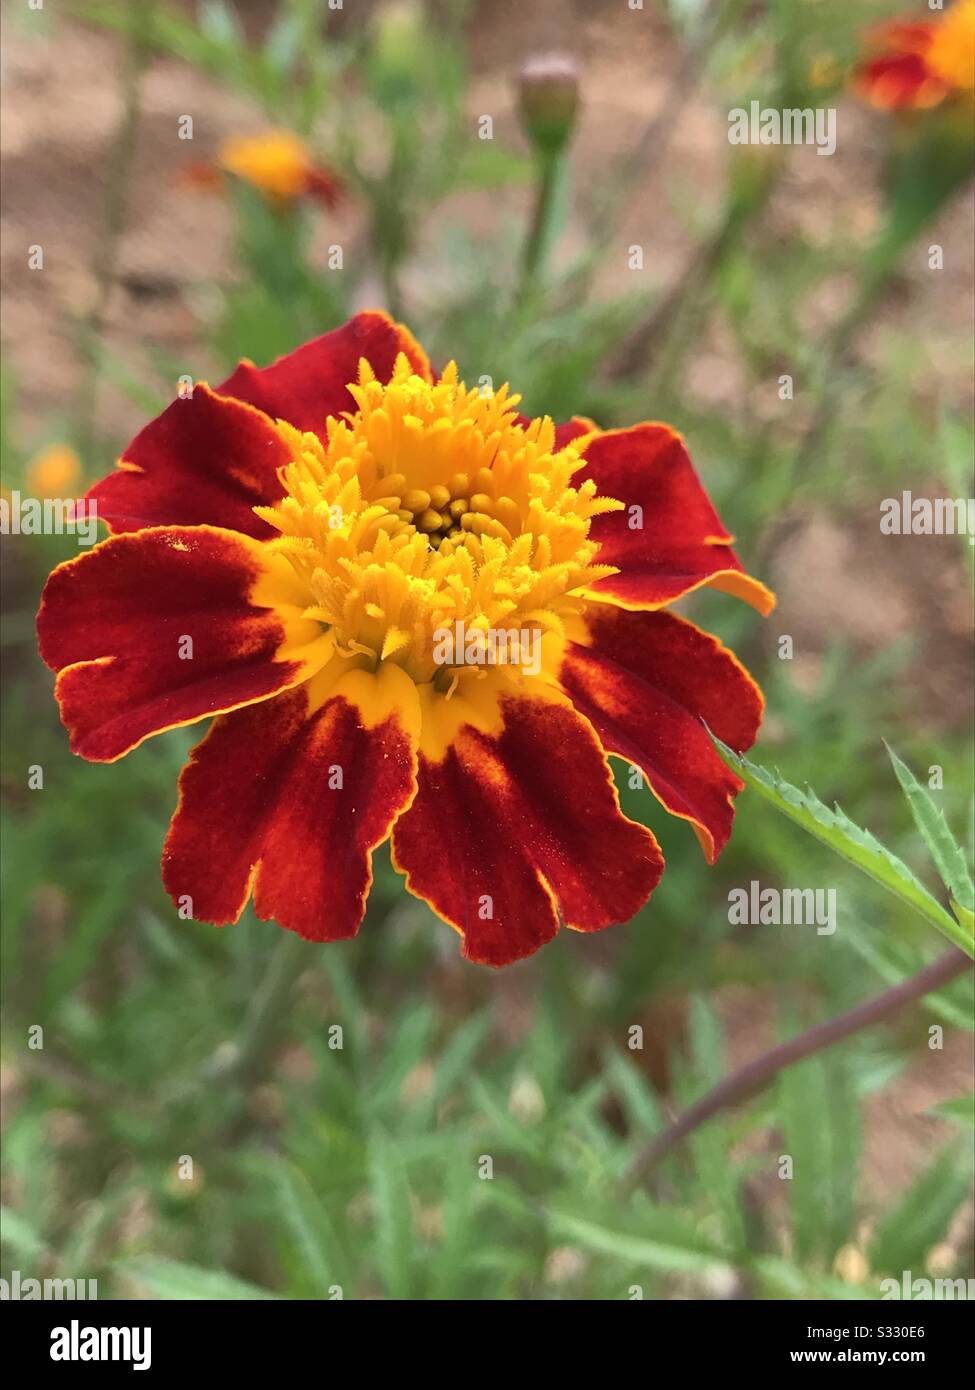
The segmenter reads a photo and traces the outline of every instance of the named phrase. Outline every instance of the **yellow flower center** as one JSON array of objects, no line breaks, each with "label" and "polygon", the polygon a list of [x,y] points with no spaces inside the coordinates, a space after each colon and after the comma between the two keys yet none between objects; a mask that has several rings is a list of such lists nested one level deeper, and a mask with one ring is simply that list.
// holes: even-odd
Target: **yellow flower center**
[{"label": "yellow flower center", "polygon": [[571,484],[584,462],[572,445],[556,451],[554,426],[548,417],[518,424],[517,395],[466,388],[452,362],[435,385],[421,379],[401,354],[389,384],[379,383],[365,358],[359,362],[359,382],[348,387],[359,409],[328,420],[324,438],[279,423],[294,458],[279,474],[286,494],[276,505],[255,510],[281,534],[270,544],[289,558],[308,600],[304,615],[334,634],[337,652],[373,669],[382,661],[398,665],[416,682],[449,692],[457,670],[473,662],[520,665],[531,639],[563,630],[564,620],[579,606],[583,591],[616,568],[595,563],[598,544],[589,538],[590,519],[624,504],[598,495],[593,481]]}]

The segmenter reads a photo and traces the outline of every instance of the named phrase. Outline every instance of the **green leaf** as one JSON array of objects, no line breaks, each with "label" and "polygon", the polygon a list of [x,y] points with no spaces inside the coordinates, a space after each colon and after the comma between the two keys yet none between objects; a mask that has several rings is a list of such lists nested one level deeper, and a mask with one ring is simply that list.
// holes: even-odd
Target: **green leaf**
[{"label": "green leaf", "polygon": [[926,1113],[939,1118],[949,1119],[970,1127],[975,1127],[975,1092],[971,1092],[965,1095],[942,1102],[930,1108]]},{"label": "green leaf", "polygon": [[[851,1237],[854,1224],[854,1188],[849,1175],[857,1171],[861,1146],[860,1117],[848,1054],[838,1052],[808,1059],[796,1066],[784,1069],[777,1078],[776,1122],[782,1132],[781,1153],[792,1157],[792,1180],[784,1182],[790,1203],[795,1251],[801,1265],[811,1262],[829,1265],[839,1248]],[[795,1030],[791,1023],[783,1031],[791,1035]]]},{"label": "green leaf", "polygon": [[263,47],[263,55],[272,70],[283,76],[287,74],[300,58],[303,34],[301,26],[296,16],[285,9],[269,28]]},{"label": "green leaf", "polygon": [[199,9],[198,21],[200,33],[217,44],[224,46],[231,51],[246,48],[246,41],[237,14],[222,0],[202,0]]},{"label": "green leaf", "polygon": [[[718,1208],[725,1242],[737,1248],[743,1247],[747,1240],[740,1191],[741,1168],[729,1159],[730,1143],[726,1116],[724,1123],[714,1120],[695,1131],[689,1138],[689,1145],[701,1184]],[[717,1085],[726,1072],[724,1039],[721,1024],[713,1007],[702,996],[694,995],[690,1001],[689,1026],[692,1058],[686,1074],[682,1073],[679,1084],[682,1105],[688,1106],[699,1097],[704,1088]]]},{"label": "green leaf", "polygon": [[886,170],[887,220],[866,256],[865,269],[878,284],[891,272],[916,236],[971,179],[971,142],[969,114],[947,102],[943,110],[915,127],[908,139],[893,142]]},{"label": "green leaf", "polygon": [[429,1097],[431,1109],[441,1102],[469,1075],[478,1051],[490,1031],[491,1023],[490,1015],[486,1010],[472,1016],[457,1028],[444,1048],[437,1062],[434,1084]]},{"label": "green leaf", "polygon": [[[846,940],[878,976],[892,986],[898,984],[922,968],[929,958],[929,953],[918,944],[899,939],[897,935],[878,932],[873,925],[854,919],[847,930]],[[972,1002],[972,980],[956,979],[940,989],[926,994],[920,1003],[942,1021],[971,1033],[975,1030]]]},{"label": "green leaf", "polygon": [[453,1300],[476,1295],[477,1285],[471,1281],[471,1265],[478,1252],[484,1249],[476,1217],[477,1203],[483,1200],[482,1189],[492,1184],[472,1181],[469,1167],[451,1157],[445,1166],[440,1204],[443,1224],[442,1236],[436,1248],[431,1277],[430,1297],[435,1300]]},{"label": "green leaf", "polygon": [[927,1252],[942,1239],[956,1212],[967,1200],[971,1182],[971,1163],[961,1160],[957,1141],[942,1150],[908,1189],[897,1203],[887,1211],[877,1226],[869,1248],[869,1262],[872,1269],[893,1274],[906,1270],[922,1270]]},{"label": "green leaf", "polygon": [[635,1234],[632,1230],[618,1231],[580,1216],[556,1212],[551,1214],[550,1225],[563,1239],[595,1252],[615,1257],[633,1265],[640,1265],[663,1271],[688,1271],[710,1269],[722,1261],[722,1256],[698,1237],[689,1235],[686,1245]]},{"label": "green leaf", "polygon": [[277,1295],[219,1270],[211,1270],[169,1260],[121,1262],[118,1268],[139,1280],[156,1298],[164,1300],[245,1301],[276,1299]]},{"label": "green leaf", "polygon": [[373,1212],[377,1263],[389,1298],[400,1300],[412,1297],[416,1267],[412,1226],[412,1210],[410,1186],[400,1152],[385,1135],[377,1131],[371,1146],[370,1171],[370,1190]]},{"label": "green leaf", "polygon": [[732,750],[712,733],[711,737],[726,762],[743,780],[786,816],[912,908],[970,956],[975,957],[975,945],[964,929],[937,901],[905,864],[870,833],[850,820],[838,805],[832,811],[809,789],[803,791]]},{"label": "green leaf", "polygon": [[323,1299],[329,1296],[333,1284],[348,1287],[351,1283],[349,1263],[336,1233],[326,1204],[314,1191],[305,1175],[299,1169],[281,1161],[272,1170],[277,1200],[283,1221],[294,1239],[313,1292],[311,1296]]},{"label": "green leaf", "polygon": [[663,1127],[660,1106],[643,1072],[614,1048],[606,1047],[603,1053],[603,1069],[614,1094],[625,1114],[631,1130],[640,1135],[654,1134]]},{"label": "green leaf", "polygon": [[954,913],[962,927],[966,929],[971,936],[975,937],[975,912],[968,909],[952,897],[951,906]]},{"label": "green leaf", "polygon": [[40,1261],[45,1251],[45,1244],[43,1239],[25,1219],[16,1212],[4,1206],[0,1212],[0,1240],[17,1254],[17,1258],[29,1261]]},{"label": "green leaf", "polygon": [[955,901],[971,915],[975,907],[975,888],[962,850],[953,836],[942,811],[935,803],[928,790],[919,783],[910,769],[885,741],[885,745],[895,773],[909,804],[915,823],[931,854],[942,880]]},{"label": "green leaf", "polygon": [[759,1282],[759,1289],[755,1296],[767,1299],[784,1300],[851,1300],[862,1301],[880,1298],[880,1290],[867,1285],[849,1283],[821,1272],[814,1267],[801,1268],[780,1257],[772,1256],[760,1256],[750,1261],[750,1270]]}]

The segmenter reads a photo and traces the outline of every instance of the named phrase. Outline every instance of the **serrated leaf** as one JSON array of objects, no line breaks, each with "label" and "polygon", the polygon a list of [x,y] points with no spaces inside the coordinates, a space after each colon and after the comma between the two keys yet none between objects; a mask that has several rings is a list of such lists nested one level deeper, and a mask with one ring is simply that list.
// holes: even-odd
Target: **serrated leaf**
[{"label": "serrated leaf", "polygon": [[952,897],[951,904],[952,909],[961,926],[966,929],[971,936],[975,937],[975,912],[968,909]]},{"label": "serrated leaf", "polygon": [[975,890],[962,849],[955,840],[942,811],[935,803],[928,790],[921,785],[911,770],[885,741],[885,745],[896,776],[908,802],[915,823],[933,858],[939,874],[954,900],[970,914],[975,910]]},{"label": "serrated leaf", "polygon": [[970,956],[975,957],[973,939],[938,902],[904,863],[869,832],[852,822],[838,805],[831,811],[809,788],[804,791],[731,749],[712,733],[711,737],[726,762],[742,779],[786,816],[912,908]]}]

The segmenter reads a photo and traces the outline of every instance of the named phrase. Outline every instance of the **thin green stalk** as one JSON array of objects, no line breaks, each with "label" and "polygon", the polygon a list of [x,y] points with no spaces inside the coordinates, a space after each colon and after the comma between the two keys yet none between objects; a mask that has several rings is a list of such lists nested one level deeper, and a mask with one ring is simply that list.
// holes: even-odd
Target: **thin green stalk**
[{"label": "thin green stalk", "polygon": [[[733,242],[738,219],[729,215],[696,249],[685,271],[654,307],[646,319],[635,327],[619,348],[607,366],[606,373],[609,380],[620,381],[630,380],[651,369],[656,369],[660,361],[671,361],[667,350],[684,306],[690,297],[707,284]],[[657,393],[658,383],[655,378],[648,394],[652,399]]]},{"label": "thin green stalk", "polygon": [[308,942],[291,932],[284,932],[277,944],[261,986],[251,1003],[237,1040],[218,1048],[202,1069],[207,1080],[229,1081],[246,1086],[260,1074],[268,1052],[275,1040],[290,1003],[294,984],[308,962]]},{"label": "thin green stalk", "polygon": [[553,239],[553,230],[558,200],[558,189],[563,167],[563,154],[541,151],[537,155],[537,173],[533,211],[523,249],[518,301],[523,303],[532,293],[544,271],[548,253]]},{"label": "thin green stalk", "polygon": [[587,295],[605,247],[619,228],[628,209],[640,190],[648,187],[662,165],[689,102],[702,80],[714,49],[744,8],[743,0],[722,0],[716,4],[704,7],[697,17],[693,35],[679,55],[669,86],[636,143],[609,170],[603,186],[596,187],[596,203],[589,229],[589,248],[571,273],[564,288],[575,303]]},{"label": "thin green stalk", "polygon": [[[781,496],[789,498],[794,507],[797,493],[811,472],[810,468],[838,417],[845,396],[850,387],[856,339],[869,322],[899,258],[893,258],[882,266],[870,265],[861,280],[854,299],[826,337],[813,390],[814,404],[809,420],[793,448],[777,464],[776,486]],[[753,548],[756,567],[760,568],[771,554],[780,533],[775,523],[764,529]]]},{"label": "thin green stalk", "polygon": [[115,278],[118,250],[126,219],[128,189],[135,155],[140,112],[142,79],[150,57],[156,0],[129,0],[127,46],[122,86],[123,108],[110,156],[102,229],[93,268],[95,288],[91,305],[80,327],[79,348],[87,364],[79,396],[78,446],[83,460],[90,455],[95,433],[98,388],[101,372],[100,346],[108,303]]}]

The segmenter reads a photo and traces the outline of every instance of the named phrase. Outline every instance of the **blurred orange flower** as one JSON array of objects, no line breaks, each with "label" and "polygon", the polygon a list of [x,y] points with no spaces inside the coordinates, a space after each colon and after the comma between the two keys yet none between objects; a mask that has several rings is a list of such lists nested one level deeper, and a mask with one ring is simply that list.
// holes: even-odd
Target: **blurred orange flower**
[{"label": "blurred orange flower", "polygon": [[31,496],[41,498],[61,498],[70,492],[81,477],[81,464],[77,453],[69,446],[62,444],[53,444],[34,457],[27,466],[25,479],[27,491]]},{"label": "blurred orange flower", "polygon": [[872,29],[869,41],[873,55],[858,68],[854,76],[854,90],[871,105],[881,110],[916,110],[934,107],[953,97],[975,97],[975,0],[959,1],[937,18],[895,21]]},{"label": "blurred orange flower", "polygon": [[229,174],[257,189],[269,202],[282,207],[303,199],[315,199],[330,208],[337,206],[342,194],[342,183],[330,170],[315,164],[305,143],[291,131],[279,129],[252,136],[231,136],[220,145],[215,164],[196,166],[190,171],[190,180],[199,185],[214,185],[218,183],[220,173]]}]

